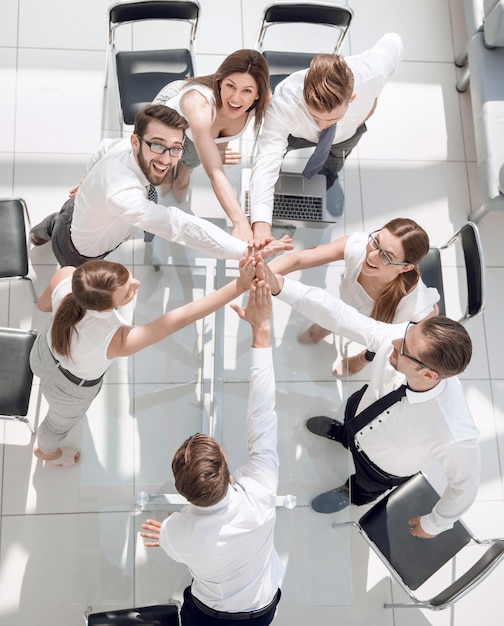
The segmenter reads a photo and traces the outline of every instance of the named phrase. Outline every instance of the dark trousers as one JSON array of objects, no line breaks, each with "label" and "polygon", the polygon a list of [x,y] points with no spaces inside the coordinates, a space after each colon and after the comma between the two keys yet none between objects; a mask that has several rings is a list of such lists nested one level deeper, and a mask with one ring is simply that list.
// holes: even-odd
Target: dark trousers
[{"label": "dark trousers", "polygon": [[357,505],[362,505],[373,501],[388,490],[408,480],[411,477],[400,477],[389,474],[377,466],[361,451],[356,447],[354,438],[356,430],[352,428],[352,420],[355,416],[361,399],[367,387],[366,385],[348,398],[345,410],[344,424],[339,428],[332,431],[337,441],[350,451],[354,462],[355,472],[346,483],[350,486],[351,502]]},{"label": "dark trousers", "polygon": [[280,589],[269,606],[262,610],[235,614],[231,613],[212,610],[204,605],[205,611],[197,606],[196,601],[201,607],[201,603],[194,599],[192,595],[190,585],[184,591],[184,602],[181,611],[181,626],[241,626],[252,623],[256,626],[268,626],[272,621],[275,615],[277,605],[280,599],[281,594]]},{"label": "dark trousers", "polygon": [[[337,177],[338,172],[343,168],[345,160],[360,140],[362,136],[367,130],[366,125],[362,124],[356,131],[353,136],[346,140],[332,146],[327,159],[323,167],[319,173],[325,175],[330,186]],[[316,143],[289,135],[287,151],[308,147],[316,146]]]},{"label": "dark trousers", "polygon": [[65,203],[59,213],[55,213],[50,215],[30,230],[33,234],[43,239],[51,240],[53,252],[58,262],[62,266],[72,266],[77,267],[90,260],[105,258],[111,251],[95,257],[87,257],[79,253],[73,244],[70,234],[70,228],[73,216],[74,206],[74,198],[70,198]]}]

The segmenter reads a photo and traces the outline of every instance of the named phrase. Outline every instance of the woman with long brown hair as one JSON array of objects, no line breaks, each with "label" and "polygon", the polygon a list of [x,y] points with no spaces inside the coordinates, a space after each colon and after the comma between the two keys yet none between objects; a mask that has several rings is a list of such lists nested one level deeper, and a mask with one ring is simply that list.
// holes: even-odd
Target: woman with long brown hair
[{"label": "woman with long brown hair", "polygon": [[218,309],[246,291],[255,277],[254,258],[249,257],[240,261],[240,277],[220,289],[200,299],[168,312],[143,326],[131,326],[121,315],[120,309],[132,301],[140,284],[124,265],[104,260],[89,261],[77,268],[69,266],[62,268],[55,273],[36,304],[39,310],[53,313],[53,319],[48,329],[37,337],[30,356],[30,363],[34,374],[40,378],[42,391],[49,405],[48,413],[38,429],[34,455],[59,467],[68,467],[78,462],[81,453],[77,450],[60,445],[68,433],[84,416],[92,401],[100,391],[105,372],[117,357],[132,355]]},{"label": "woman with long brown hair", "polygon": [[[429,251],[429,239],[427,233],[413,220],[406,218],[395,218],[371,234],[355,233],[315,247],[286,255],[272,261],[269,266],[273,272],[283,274],[305,269],[336,261],[345,260],[345,274],[340,286],[340,296],[343,301],[376,320],[391,323],[407,321],[418,321],[437,312],[438,293],[436,289],[427,287],[420,278],[419,264]],[[336,360],[333,366],[333,373],[337,376],[354,375],[361,371],[374,356],[370,351],[365,350],[354,356]],[[331,332],[313,323],[297,337],[299,341],[308,344],[317,343]]]},{"label": "woman with long brown hair", "polygon": [[[184,146],[184,153],[177,166],[171,182],[171,187],[176,200],[182,200],[187,190],[192,170],[201,162],[210,180],[213,189],[221,205],[233,224],[233,235],[249,243],[254,237],[247,219],[226,176],[223,165],[239,164],[241,155],[227,148],[229,141],[237,138],[244,132],[250,120],[254,119],[254,128],[258,130],[271,95],[269,83],[269,70],[262,53],[249,49],[243,49],[234,52],[225,59],[214,74],[168,83],[154,99],[154,104],[163,104],[176,110],[187,119],[189,125]],[[161,193],[168,191],[169,185],[161,187]]]}]

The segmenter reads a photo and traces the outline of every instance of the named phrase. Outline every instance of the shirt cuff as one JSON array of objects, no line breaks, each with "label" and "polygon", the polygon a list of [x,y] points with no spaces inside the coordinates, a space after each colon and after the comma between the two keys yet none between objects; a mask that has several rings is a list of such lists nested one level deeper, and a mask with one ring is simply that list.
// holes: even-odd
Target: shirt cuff
[{"label": "shirt cuff", "polygon": [[258,348],[250,347],[251,361],[251,365],[258,367],[269,366],[272,362],[272,350],[271,346],[263,348]]},{"label": "shirt cuff", "polygon": [[272,224],[272,210],[269,206],[265,205],[258,205],[253,207],[252,207],[250,212],[251,216],[251,223],[260,222],[264,222]]},{"label": "shirt cuff", "polygon": [[283,286],[280,292],[275,296],[279,299],[288,304],[291,305],[299,299],[302,294],[302,289],[304,285],[298,281],[295,281],[286,277],[284,279]]}]

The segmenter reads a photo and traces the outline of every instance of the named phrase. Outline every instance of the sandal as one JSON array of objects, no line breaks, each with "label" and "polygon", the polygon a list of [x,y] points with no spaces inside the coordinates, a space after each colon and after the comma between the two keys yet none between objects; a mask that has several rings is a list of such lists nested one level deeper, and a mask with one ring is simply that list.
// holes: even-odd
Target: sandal
[{"label": "sandal", "polygon": [[72,448],[62,447],[62,455],[56,459],[45,461],[59,467],[65,468],[70,467],[76,465],[80,458],[80,452],[77,450]]}]

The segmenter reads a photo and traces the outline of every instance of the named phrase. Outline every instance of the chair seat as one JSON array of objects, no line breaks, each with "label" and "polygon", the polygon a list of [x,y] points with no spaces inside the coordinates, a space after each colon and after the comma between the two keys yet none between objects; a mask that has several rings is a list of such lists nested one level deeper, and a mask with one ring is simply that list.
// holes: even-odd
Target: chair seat
[{"label": "chair seat", "polygon": [[27,416],[33,375],[29,363],[29,356],[34,342],[37,336],[36,331],[27,331],[8,328],[0,328],[0,353],[2,357],[0,361],[0,415],[13,416]]},{"label": "chair seat", "polygon": [[471,541],[471,535],[461,522],[456,522],[453,528],[442,533],[427,541],[416,537],[409,533],[408,519],[429,513],[440,497],[422,473],[412,479],[397,488],[371,508],[359,521],[360,526],[409,588],[415,590],[421,585]]},{"label": "chair seat", "polygon": [[164,604],[151,606],[126,609],[113,610],[96,613],[86,614],[87,626],[138,626],[142,625],[151,626],[179,626],[178,606],[174,604]]}]

